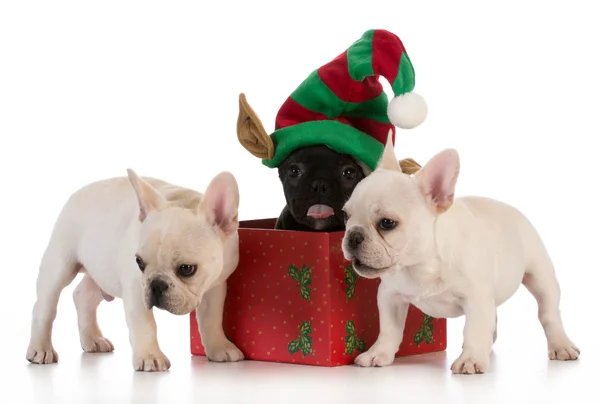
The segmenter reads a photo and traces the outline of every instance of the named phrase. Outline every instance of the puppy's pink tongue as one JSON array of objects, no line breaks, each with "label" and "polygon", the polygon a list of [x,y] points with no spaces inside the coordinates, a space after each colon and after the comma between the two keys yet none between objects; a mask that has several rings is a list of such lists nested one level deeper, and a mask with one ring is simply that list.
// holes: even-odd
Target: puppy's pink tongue
[{"label": "puppy's pink tongue", "polygon": [[314,218],[321,219],[329,217],[334,215],[334,209],[329,206],[321,204],[317,204],[310,207],[307,213],[307,216]]}]

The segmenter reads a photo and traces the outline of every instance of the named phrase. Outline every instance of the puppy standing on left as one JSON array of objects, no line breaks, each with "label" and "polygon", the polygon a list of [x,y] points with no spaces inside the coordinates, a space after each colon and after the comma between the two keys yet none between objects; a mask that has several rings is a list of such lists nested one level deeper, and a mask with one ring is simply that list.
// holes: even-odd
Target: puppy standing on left
[{"label": "puppy standing on left", "polygon": [[237,266],[239,257],[238,224],[239,193],[236,179],[226,171],[213,178],[204,194],[151,178],[141,178],[128,169],[128,178],[113,178],[89,184],[73,194],[60,213],[41,263],[37,283],[37,299],[33,309],[30,341],[26,356],[30,362],[41,364],[57,363],[58,357],[51,340],[52,328],[61,291],[81,272],[85,276],[72,294],[77,311],[81,346],[85,352],[111,352],[113,344],[104,337],[97,323],[96,310],[103,299],[110,301],[114,296],[122,298],[133,352],[133,369],[144,371],[164,371],[170,368],[170,362],[159,347],[155,320],[152,311],[154,306],[177,315],[184,315],[196,310],[200,333],[209,359],[215,361],[237,361],[243,359],[241,351],[226,338],[222,326],[223,305],[226,293],[226,280]]}]

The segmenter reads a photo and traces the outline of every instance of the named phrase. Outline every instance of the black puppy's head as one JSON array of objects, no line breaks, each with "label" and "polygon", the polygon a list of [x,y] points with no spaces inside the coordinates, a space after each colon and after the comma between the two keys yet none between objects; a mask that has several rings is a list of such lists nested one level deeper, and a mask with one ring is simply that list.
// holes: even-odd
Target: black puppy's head
[{"label": "black puppy's head", "polygon": [[302,147],[291,154],[278,168],[279,174],[283,187],[288,209],[297,223],[319,231],[339,231],[344,229],[344,220],[342,208],[356,186],[366,176],[356,161],[350,155],[338,153],[324,145]]}]

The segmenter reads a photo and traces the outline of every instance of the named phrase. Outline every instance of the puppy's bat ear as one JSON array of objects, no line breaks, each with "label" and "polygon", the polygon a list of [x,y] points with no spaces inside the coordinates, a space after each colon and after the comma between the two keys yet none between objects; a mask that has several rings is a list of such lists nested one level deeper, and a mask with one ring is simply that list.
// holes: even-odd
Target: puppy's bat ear
[{"label": "puppy's bat ear", "polygon": [[241,93],[239,97],[239,112],[237,124],[237,134],[240,144],[253,155],[259,158],[269,160],[273,158],[274,152],[274,146],[271,138],[269,137],[257,115],[247,102],[245,94]]},{"label": "puppy's bat ear", "polygon": [[460,169],[460,163],[459,156],[456,150],[452,149],[445,149],[432,157],[425,165],[424,167],[415,174],[422,192],[433,211],[438,214],[442,213],[449,209],[453,203],[455,188]]},{"label": "puppy's bat ear", "polygon": [[401,169],[403,173],[410,175],[414,174],[422,168],[416,161],[411,158],[407,158],[407,159],[400,160],[399,163]]},{"label": "puppy's bat ear", "polygon": [[400,171],[400,166],[398,161],[395,155],[393,141],[393,133],[390,128],[388,135],[385,147],[382,155],[378,163],[377,170],[387,170]]},{"label": "puppy's bat ear", "polygon": [[209,184],[201,202],[199,209],[204,212],[209,223],[219,229],[226,236],[237,230],[238,226],[239,190],[237,182],[234,176],[228,172],[221,172],[213,178]]},{"label": "puppy's bat ear", "polygon": [[139,218],[140,222],[144,221],[150,212],[161,209],[168,204],[167,203],[166,199],[153,187],[147,182],[140,178],[135,171],[131,169],[127,169],[127,173],[132,186],[137,196],[139,207]]}]

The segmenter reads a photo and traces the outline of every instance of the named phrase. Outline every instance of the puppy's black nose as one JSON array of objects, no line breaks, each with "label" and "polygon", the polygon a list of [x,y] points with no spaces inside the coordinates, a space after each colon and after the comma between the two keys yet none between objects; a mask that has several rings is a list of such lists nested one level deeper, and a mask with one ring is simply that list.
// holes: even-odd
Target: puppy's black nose
[{"label": "puppy's black nose", "polygon": [[319,194],[320,195],[325,195],[329,192],[330,188],[329,184],[325,181],[321,180],[316,180],[312,182],[311,187],[314,192]]},{"label": "puppy's black nose", "polygon": [[364,241],[364,235],[360,232],[355,231],[349,235],[348,240],[350,248],[355,249]]},{"label": "puppy's black nose", "polygon": [[157,306],[160,304],[162,297],[163,293],[167,290],[169,286],[168,285],[165,281],[158,279],[156,279],[151,282],[150,286],[152,299],[152,303]]}]

